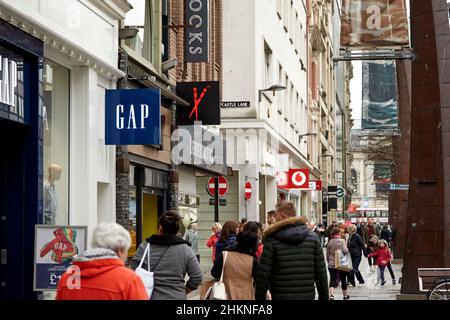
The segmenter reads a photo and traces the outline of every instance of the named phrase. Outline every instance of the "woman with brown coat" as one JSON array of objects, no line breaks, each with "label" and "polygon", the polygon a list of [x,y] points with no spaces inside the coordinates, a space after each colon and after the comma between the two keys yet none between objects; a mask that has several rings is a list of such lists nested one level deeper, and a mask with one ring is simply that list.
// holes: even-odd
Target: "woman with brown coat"
[{"label": "woman with brown coat", "polygon": [[222,255],[218,256],[211,271],[211,275],[216,279],[220,279],[223,269],[223,281],[225,285],[228,300],[255,300],[254,289],[254,279],[256,276],[258,262],[255,256],[257,243],[257,235],[251,232],[243,231],[238,234],[236,240],[237,242],[235,246],[224,250]]}]

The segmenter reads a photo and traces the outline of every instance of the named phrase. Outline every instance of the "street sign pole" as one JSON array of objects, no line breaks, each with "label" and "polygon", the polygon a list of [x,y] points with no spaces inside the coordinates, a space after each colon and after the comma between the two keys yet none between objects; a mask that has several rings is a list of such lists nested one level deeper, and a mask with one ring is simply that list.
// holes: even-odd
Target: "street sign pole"
[{"label": "street sign pole", "polygon": [[214,206],[214,220],[215,222],[219,222],[219,175],[216,175],[215,179],[214,188],[215,192],[214,193],[214,197],[215,201]]}]

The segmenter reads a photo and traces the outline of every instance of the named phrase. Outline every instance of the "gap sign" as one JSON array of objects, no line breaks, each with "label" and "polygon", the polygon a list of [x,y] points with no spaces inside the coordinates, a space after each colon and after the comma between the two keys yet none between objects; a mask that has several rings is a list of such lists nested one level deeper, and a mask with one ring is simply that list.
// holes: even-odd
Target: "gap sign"
[{"label": "gap sign", "polygon": [[159,89],[146,89],[106,90],[105,113],[105,145],[156,145],[161,144],[161,117],[160,113],[161,99],[161,94]]}]

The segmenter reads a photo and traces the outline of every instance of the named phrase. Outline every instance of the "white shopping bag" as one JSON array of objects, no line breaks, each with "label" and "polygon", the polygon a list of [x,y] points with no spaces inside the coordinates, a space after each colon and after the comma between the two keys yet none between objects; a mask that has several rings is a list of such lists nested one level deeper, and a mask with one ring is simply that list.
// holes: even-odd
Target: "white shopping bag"
[{"label": "white shopping bag", "polygon": [[[152,293],[154,286],[154,273],[150,271],[150,244],[148,244],[139,265],[136,269],[135,272],[141,279],[142,280],[147,292],[149,299],[151,298]],[[147,261],[148,271],[143,268],[142,269],[143,262],[146,256],[147,256]]]}]

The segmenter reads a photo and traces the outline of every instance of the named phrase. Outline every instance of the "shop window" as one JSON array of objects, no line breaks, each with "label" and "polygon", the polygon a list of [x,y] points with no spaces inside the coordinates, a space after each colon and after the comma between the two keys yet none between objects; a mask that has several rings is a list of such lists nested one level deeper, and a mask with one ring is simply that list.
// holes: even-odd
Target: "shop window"
[{"label": "shop window", "polygon": [[65,225],[69,224],[69,103],[70,89],[69,70],[53,63],[46,61],[44,68],[43,86],[44,94],[43,120],[44,142],[44,159],[43,166],[44,178],[43,195],[44,201],[43,210],[44,224],[55,225]]}]

